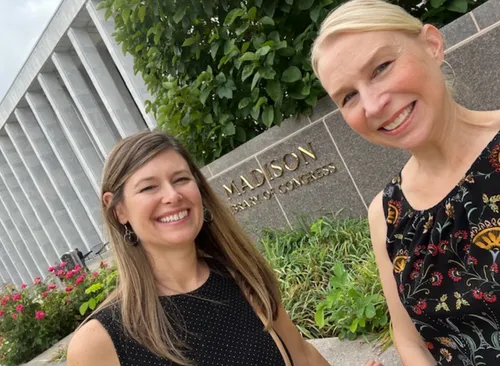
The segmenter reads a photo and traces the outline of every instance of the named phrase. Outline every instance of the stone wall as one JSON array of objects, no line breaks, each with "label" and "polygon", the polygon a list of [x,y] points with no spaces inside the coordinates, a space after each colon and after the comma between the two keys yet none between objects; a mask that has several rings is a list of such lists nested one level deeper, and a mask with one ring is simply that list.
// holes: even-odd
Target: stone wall
[{"label": "stone wall", "polygon": [[[361,138],[350,129],[329,98],[324,98],[316,107],[312,115],[290,119],[262,134],[203,168],[203,172],[220,197],[231,207],[238,220],[254,234],[264,228],[282,228],[293,227],[303,217],[313,218],[325,214],[337,214],[352,217],[364,217],[371,200],[402,167],[409,157],[408,153],[372,145]],[[500,108],[500,0],[491,0],[472,12],[463,16],[442,29],[447,46],[446,58],[454,70],[458,102],[470,108],[487,110]]]}]

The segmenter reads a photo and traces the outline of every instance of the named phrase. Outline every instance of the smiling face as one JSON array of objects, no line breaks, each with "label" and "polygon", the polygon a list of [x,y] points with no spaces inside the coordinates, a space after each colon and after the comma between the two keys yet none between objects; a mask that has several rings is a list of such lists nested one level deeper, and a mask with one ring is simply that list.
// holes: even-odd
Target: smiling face
[{"label": "smiling face", "polygon": [[318,62],[318,75],[325,89],[336,104],[346,121],[352,129],[366,139],[376,144],[409,150],[419,147],[430,139],[440,129],[439,124],[443,117],[443,106],[448,95],[440,66],[443,60],[443,42],[439,32],[434,26],[425,26],[417,37],[398,31],[379,31],[338,34],[327,39],[321,47],[321,52]]},{"label": "smiling face", "polygon": [[121,224],[129,223],[146,249],[176,249],[194,244],[195,239],[203,226],[203,209],[201,195],[196,181],[187,163],[181,155],[172,149],[162,152],[140,168],[124,183],[124,199],[117,205],[116,214]]}]

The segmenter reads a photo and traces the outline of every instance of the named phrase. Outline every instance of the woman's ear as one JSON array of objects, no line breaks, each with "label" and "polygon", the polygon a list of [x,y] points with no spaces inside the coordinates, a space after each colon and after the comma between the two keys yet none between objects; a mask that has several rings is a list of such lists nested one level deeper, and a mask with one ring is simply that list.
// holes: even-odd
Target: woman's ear
[{"label": "woman's ear", "polygon": [[436,60],[440,66],[444,59],[444,41],[441,33],[437,27],[427,24],[423,26],[421,33],[421,37],[426,46],[426,50],[432,58]]},{"label": "woman's ear", "polygon": [[[125,208],[122,202],[119,202],[116,206],[114,210],[114,212],[119,222],[123,225],[127,223],[128,221]],[[113,194],[109,192],[107,192],[103,194],[103,202],[106,207],[108,207],[111,203],[113,198]]]}]

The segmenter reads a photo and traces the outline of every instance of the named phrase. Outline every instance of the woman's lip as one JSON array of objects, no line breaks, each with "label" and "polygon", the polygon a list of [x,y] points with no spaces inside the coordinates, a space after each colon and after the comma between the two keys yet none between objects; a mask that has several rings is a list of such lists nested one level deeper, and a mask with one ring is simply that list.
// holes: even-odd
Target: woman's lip
[{"label": "woman's lip", "polygon": [[[412,111],[405,121],[400,125],[396,128],[392,130],[385,130],[384,128],[380,128],[379,131],[389,135],[395,135],[401,133],[410,123],[413,120],[415,112],[417,108],[417,101],[414,101],[414,106]],[[411,105],[411,104],[407,106],[407,107]]]}]

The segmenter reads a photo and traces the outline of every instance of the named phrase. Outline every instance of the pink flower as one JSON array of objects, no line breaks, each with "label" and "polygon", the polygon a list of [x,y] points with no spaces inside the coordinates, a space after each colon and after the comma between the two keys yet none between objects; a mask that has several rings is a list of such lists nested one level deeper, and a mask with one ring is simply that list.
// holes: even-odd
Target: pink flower
[{"label": "pink flower", "polygon": [[56,289],[57,286],[54,284],[49,284],[48,287],[49,290],[53,290]]},{"label": "pink flower", "polygon": [[1,310],[0,311],[0,318],[4,316],[5,315],[5,311]]},{"label": "pink flower", "polygon": [[17,319],[17,315],[15,312],[13,315],[12,313],[12,318],[15,319]]},{"label": "pink flower", "polygon": [[42,298],[46,298],[48,294],[48,292],[46,291],[42,293],[41,296]]},{"label": "pink flower", "polygon": [[99,274],[99,272],[95,271],[95,273],[94,271],[92,275],[94,278],[97,277]]},{"label": "pink flower", "polygon": [[442,284],[443,276],[440,272],[433,272],[431,276],[431,280],[432,286],[439,286]]},{"label": "pink flower", "polygon": [[75,288],[73,286],[69,286],[68,287],[67,286],[65,290],[66,292],[70,292]]},{"label": "pink flower", "polygon": [[4,297],[3,296],[1,303],[2,306],[5,306],[8,302],[10,298],[8,295]]},{"label": "pink flower", "polygon": [[59,278],[60,277],[65,275],[65,271],[62,270],[58,270],[56,274]]},{"label": "pink flower", "polygon": [[497,298],[495,294],[492,294],[491,292],[489,293],[484,293],[483,295],[483,299],[487,302],[492,303],[496,302]]},{"label": "pink flower", "polygon": [[60,268],[65,268],[65,267],[67,264],[67,262],[62,261],[60,264]]},{"label": "pink flower", "polygon": [[73,275],[74,274],[73,271],[69,271],[66,275],[66,279],[70,279]]},{"label": "pink flower", "polygon": [[35,317],[38,321],[39,320],[43,319],[46,315],[43,311],[36,311],[35,313]]},{"label": "pink flower", "polygon": [[38,284],[36,285],[40,284],[41,280],[41,278],[40,277],[36,277],[34,280],[34,284]]},{"label": "pink flower", "polygon": [[53,266],[49,266],[48,271],[51,272],[51,273],[56,271],[56,267]]},{"label": "pink flower", "polygon": [[475,288],[472,291],[472,293],[474,298],[479,300],[483,298],[484,294],[484,293],[479,290],[481,289]]},{"label": "pink flower", "polygon": [[24,305],[20,304],[19,303],[16,307],[16,311],[18,312],[22,312],[24,308]]},{"label": "pink flower", "polygon": [[21,286],[21,289],[25,289],[27,286],[28,285],[23,283]]},{"label": "pink flower", "polygon": [[83,282],[84,278],[84,276],[80,276],[76,279],[75,283],[78,284],[82,282]]},{"label": "pink flower", "polygon": [[77,263],[74,268],[73,271],[76,273],[80,271],[82,267]]},{"label": "pink flower", "polygon": [[15,301],[17,301],[21,299],[21,294],[16,294],[12,296],[12,300]]}]

